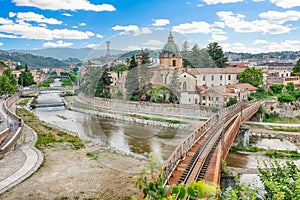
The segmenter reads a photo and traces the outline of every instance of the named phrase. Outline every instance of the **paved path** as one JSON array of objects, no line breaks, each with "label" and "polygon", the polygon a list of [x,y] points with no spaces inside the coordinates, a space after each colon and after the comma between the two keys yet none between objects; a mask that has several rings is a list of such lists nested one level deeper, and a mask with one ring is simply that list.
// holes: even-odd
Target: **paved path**
[{"label": "paved path", "polygon": [[[43,162],[43,155],[39,150],[34,147],[34,145],[37,139],[37,133],[25,124],[23,132],[25,139],[24,144],[17,150],[5,156],[0,162],[5,163],[11,162],[11,165],[2,165],[0,169],[0,176],[3,179],[0,179],[0,194],[5,192],[7,190],[21,182],[27,178],[36,171]],[[7,174],[10,170],[4,168],[9,168],[16,165],[19,167]],[[25,158],[20,159],[20,150]],[[6,173],[2,175],[1,173]]]},{"label": "paved path", "polygon": [[246,124],[261,125],[274,126],[289,127],[300,127],[300,124],[290,124],[276,123],[260,122],[252,122],[249,121],[245,122]]}]

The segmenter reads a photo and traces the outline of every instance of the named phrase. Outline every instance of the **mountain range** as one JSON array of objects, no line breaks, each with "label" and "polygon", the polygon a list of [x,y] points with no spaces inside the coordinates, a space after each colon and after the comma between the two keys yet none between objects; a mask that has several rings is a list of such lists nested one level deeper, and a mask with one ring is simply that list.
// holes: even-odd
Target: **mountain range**
[{"label": "mountain range", "polygon": [[[74,58],[81,60],[81,61],[88,60],[101,57],[106,55],[107,53],[106,49],[102,49],[82,48],[77,49],[73,48],[43,48],[45,49],[25,50],[9,50],[9,52],[13,52],[28,53],[35,55],[47,57],[52,57],[61,60],[66,60]],[[110,50],[110,54],[113,55],[125,53],[127,51],[117,50],[112,50],[114,49]]]}]

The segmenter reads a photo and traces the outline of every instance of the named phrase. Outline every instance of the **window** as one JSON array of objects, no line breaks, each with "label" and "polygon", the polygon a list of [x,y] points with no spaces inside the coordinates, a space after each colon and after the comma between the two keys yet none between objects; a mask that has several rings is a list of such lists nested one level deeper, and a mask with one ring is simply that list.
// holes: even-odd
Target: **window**
[{"label": "window", "polygon": [[204,99],[202,100],[206,100],[206,96],[201,97]]},{"label": "window", "polygon": [[173,60],[172,62],[172,66],[175,67],[176,67],[176,60]]},{"label": "window", "polygon": [[228,75],[228,80],[231,80],[231,75]]},{"label": "window", "polygon": [[227,102],[227,97],[224,97],[224,102]]},{"label": "window", "polygon": [[198,102],[196,98],[195,100],[195,104],[199,103]]},{"label": "window", "polygon": [[205,75],[203,75],[203,81],[205,81]]},{"label": "window", "polygon": [[219,101],[219,97],[216,97],[216,101],[218,102]]},{"label": "window", "polygon": [[183,82],[183,90],[186,90],[186,82]]},{"label": "window", "polygon": [[222,75],[220,75],[220,80],[222,80]]},{"label": "window", "polygon": [[212,75],[211,78],[212,81],[214,81],[214,75]]}]

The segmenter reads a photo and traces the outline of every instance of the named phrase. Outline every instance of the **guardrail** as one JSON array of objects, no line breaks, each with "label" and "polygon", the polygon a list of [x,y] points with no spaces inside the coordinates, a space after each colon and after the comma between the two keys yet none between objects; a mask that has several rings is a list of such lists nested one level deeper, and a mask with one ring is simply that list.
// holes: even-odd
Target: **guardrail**
[{"label": "guardrail", "polygon": [[224,120],[227,115],[240,112],[242,109],[242,103],[240,102],[238,103],[233,105],[229,107],[223,109],[216,113],[203,124],[190,134],[184,141],[179,144],[170,156],[163,165],[164,175],[165,185],[173,173],[180,161],[181,160],[185,158],[188,152],[206,133],[210,128],[216,124],[221,120]]},{"label": "guardrail", "polygon": [[[23,139],[22,134],[24,126],[24,124],[23,120],[9,109],[8,108],[7,104],[12,104],[12,101],[15,101],[15,98],[18,98],[18,94],[16,92],[14,95],[5,100],[3,107],[8,116],[18,122],[18,127],[16,131],[7,142],[3,144],[3,145],[0,149],[0,158],[2,158],[6,153],[11,151],[17,148],[18,146],[18,144],[22,143]],[[10,132],[11,131],[15,131],[10,127],[5,130],[6,133],[2,132],[1,135],[4,134],[2,135],[6,134],[5,138],[4,136],[2,142],[7,138]]]}]

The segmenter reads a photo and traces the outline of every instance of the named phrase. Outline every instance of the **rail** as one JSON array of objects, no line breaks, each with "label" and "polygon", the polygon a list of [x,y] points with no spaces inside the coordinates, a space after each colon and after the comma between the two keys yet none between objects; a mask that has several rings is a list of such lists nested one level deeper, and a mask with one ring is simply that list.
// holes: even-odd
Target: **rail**
[{"label": "rail", "polygon": [[223,109],[216,113],[203,124],[190,134],[184,141],[179,144],[170,156],[163,166],[165,184],[167,183],[169,179],[181,160],[185,158],[189,150],[206,134],[209,129],[221,120],[226,116],[231,113],[235,113],[239,112],[242,108],[242,104],[241,102],[228,107]]},{"label": "rail", "polygon": [[[18,127],[15,133],[9,138],[8,138],[10,131],[14,131],[11,127],[4,131],[7,131],[5,137],[1,138],[3,139],[2,142],[0,150],[0,158],[2,158],[5,154],[11,150],[16,148],[17,147],[17,143],[21,137],[22,135],[24,124],[23,120],[9,109],[7,105],[10,104],[11,106],[11,100],[12,102],[14,98],[18,98],[18,94],[16,92],[13,96],[5,100],[3,107],[8,116],[18,122]],[[4,142],[7,138],[8,141],[4,143]],[[3,133],[4,135],[3,131],[1,134]]]}]

